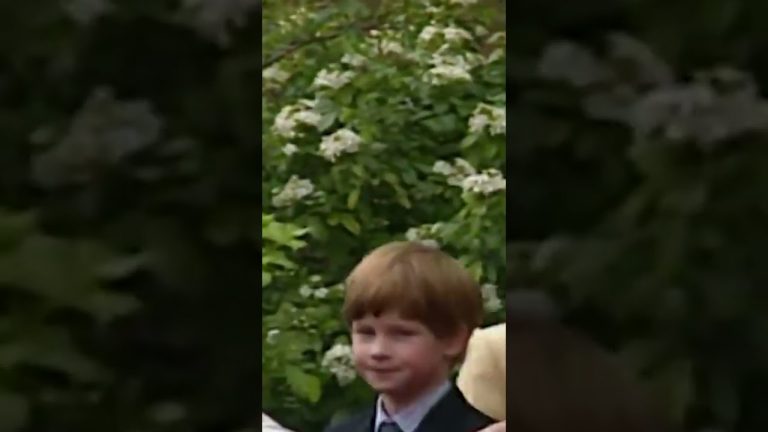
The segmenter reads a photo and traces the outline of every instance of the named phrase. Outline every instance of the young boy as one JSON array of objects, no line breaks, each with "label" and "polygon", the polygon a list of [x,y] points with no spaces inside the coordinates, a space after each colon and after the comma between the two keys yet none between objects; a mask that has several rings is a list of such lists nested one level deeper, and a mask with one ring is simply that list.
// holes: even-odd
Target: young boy
[{"label": "young boy", "polygon": [[347,278],[343,315],[351,331],[354,362],[358,373],[379,394],[375,404],[369,409],[340,423],[327,428],[325,432],[475,432],[493,423],[492,419],[469,405],[462,394],[449,380],[450,373],[463,356],[472,331],[480,325],[483,310],[481,295],[477,284],[459,262],[437,249],[413,242],[395,242],[379,247],[363,259]]}]

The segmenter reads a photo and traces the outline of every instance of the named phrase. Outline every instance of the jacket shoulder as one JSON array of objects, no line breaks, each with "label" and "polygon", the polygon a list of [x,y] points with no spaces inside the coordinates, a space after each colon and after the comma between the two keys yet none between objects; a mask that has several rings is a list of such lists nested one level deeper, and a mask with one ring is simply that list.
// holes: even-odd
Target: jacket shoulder
[{"label": "jacket shoulder", "polygon": [[370,408],[353,414],[338,421],[330,423],[324,430],[324,432],[358,432],[369,431],[372,416]]}]

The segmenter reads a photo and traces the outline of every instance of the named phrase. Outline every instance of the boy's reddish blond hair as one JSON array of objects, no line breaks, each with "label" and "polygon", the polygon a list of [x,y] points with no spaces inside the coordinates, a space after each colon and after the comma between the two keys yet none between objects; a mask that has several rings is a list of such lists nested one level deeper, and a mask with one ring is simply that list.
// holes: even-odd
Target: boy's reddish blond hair
[{"label": "boy's reddish blond hair", "polygon": [[481,325],[483,315],[482,296],[477,283],[458,261],[438,249],[415,242],[392,242],[373,250],[355,267],[346,280],[346,290],[343,314],[348,325],[369,314],[376,316],[387,311],[398,311],[404,318],[416,320],[424,324],[438,337],[456,336],[463,326],[470,332]]}]

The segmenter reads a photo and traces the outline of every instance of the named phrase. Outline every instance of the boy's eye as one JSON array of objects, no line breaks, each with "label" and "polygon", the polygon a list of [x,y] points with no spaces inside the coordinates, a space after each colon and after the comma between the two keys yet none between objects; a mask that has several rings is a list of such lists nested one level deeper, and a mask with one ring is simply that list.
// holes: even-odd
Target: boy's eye
[{"label": "boy's eye", "polygon": [[416,333],[415,331],[408,329],[396,329],[392,332],[397,336],[404,337],[409,337],[415,335]]},{"label": "boy's eye", "polygon": [[374,334],[374,330],[371,328],[364,327],[362,328],[355,329],[355,331],[357,334],[364,335],[372,335]]}]

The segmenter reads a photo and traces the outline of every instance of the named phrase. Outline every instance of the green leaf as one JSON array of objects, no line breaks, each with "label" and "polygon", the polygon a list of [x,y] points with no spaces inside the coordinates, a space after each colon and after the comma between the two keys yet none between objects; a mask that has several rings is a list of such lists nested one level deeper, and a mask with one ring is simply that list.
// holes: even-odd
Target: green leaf
[{"label": "green leaf", "polygon": [[472,133],[468,135],[461,141],[461,147],[465,149],[470,147],[474,145],[482,136],[481,134],[473,133]]},{"label": "green leaf", "polygon": [[147,256],[143,254],[135,254],[137,255],[132,255],[120,257],[113,259],[98,268],[98,272],[101,277],[113,280],[124,278],[134,273],[142,268],[146,264]]},{"label": "green leaf", "polygon": [[319,401],[321,394],[321,383],[320,379],[313,375],[308,374],[299,368],[294,366],[287,366],[285,371],[288,384],[295,394],[307,400],[311,403],[315,403]]},{"label": "green leaf", "polygon": [[366,176],[365,170],[364,166],[356,164],[352,165],[351,169],[353,173],[357,175],[360,178],[365,178]]},{"label": "green leaf", "polygon": [[360,187],[356,187],[358,188],[353,189],[348,196],[347,203],[347,208],[351,210],[354,210],[357,206],[360,197],[361,189]]},{"label": "green leaf", "polygon": [[388,172],[389,173],[385,173],[383,177],[385,181],[391,185],[395,191],[395,197],[399,204],[406,208],[410,209],[412,205],[409,199],[406,191],[402,188],[399,177],[392,173]]},{"label": "green leaf", "polygon": [[468,268],[469,273],[470,273],[475,280],[478,281],[482,280],[483,274],[483,266],[481,262],[473,262]]},{"label": "green leaf", "polygon": [[339,220],[343,226],[353,234],[357,236],[361,233],[361,227],[358,221],[350,214],[344,214],[339,217]]},{"label": "green leaf", "polygon": [[335,123],[337,116],[335,112],[331,112],[322,116],[320,121],[317,127],[320,132],[324,132],[327,130]]}]

